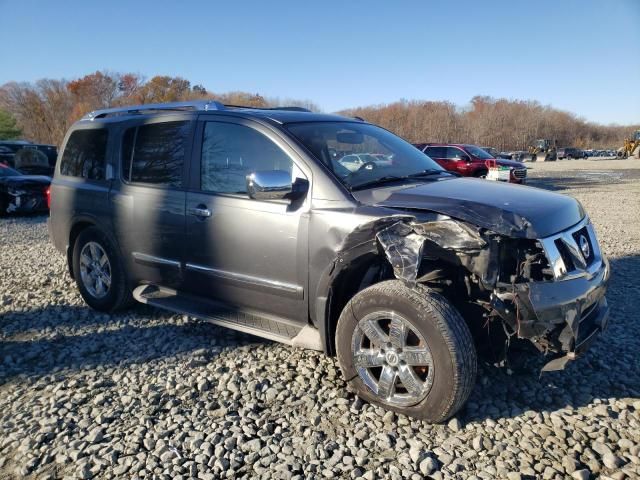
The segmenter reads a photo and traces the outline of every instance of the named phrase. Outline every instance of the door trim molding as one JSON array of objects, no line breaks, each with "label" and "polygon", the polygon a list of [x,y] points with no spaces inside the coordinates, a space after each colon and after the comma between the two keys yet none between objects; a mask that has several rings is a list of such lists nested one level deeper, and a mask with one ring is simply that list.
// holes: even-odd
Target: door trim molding
[{"label": "door trim molding", "polygon": [[132,252],[132,256],[137,263],[148,263],[160,265],[168,266],[180,269],[182,264],[178,261],[173,260],[146,254],[139,252]]},{"label": "door trim molding", "polygon": [[257,287],[261,287],[287,293],[302,298],[304,290],[302,286],[292,284],[234,272],[231,272],[204,266],[190,263],[185,264],[186,269],[230,281],[252,285]]}]

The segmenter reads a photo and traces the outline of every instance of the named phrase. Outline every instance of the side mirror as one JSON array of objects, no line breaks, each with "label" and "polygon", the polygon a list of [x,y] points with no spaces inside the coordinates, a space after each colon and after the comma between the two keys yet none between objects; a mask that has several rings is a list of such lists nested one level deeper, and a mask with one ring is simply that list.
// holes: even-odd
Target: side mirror
[{"label": "side mirror", "polygon": [[293,192],[293,187],[290,173],[282,170],[273,170],[271,171],[256,171],[246,176],[246,184],[249,197],[256,200],[282,200]]}]

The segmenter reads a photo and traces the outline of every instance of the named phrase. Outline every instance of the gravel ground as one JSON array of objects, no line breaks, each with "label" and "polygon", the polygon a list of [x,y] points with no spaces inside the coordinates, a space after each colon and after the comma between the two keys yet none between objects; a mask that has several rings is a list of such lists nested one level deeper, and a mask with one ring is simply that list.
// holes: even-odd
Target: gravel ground
[{"label": "gravel ground", "polygon": [[143,306],[119,315],[100,315],[85,307],[66,271],[63,259],[48,242],[45,216],[0,219],[0,478],[293,478],[509,478],[640,478],[640,319],[636,304],[640,299],[640,161],[569,161],[531,165],[531,184],[572,194],[582,201],[596,226],[603,251],[612,259],[613,276],[609,296],[612,312],[609,329],[585,357],[569,365],[566,371],[538,375],[541,359],[534,360],[533,368],[511,373],[482,363],[477,383],[466,408],[446,425],[429,425],[364,404],[346,390],[336,360],[315,352],[298,350]]}]

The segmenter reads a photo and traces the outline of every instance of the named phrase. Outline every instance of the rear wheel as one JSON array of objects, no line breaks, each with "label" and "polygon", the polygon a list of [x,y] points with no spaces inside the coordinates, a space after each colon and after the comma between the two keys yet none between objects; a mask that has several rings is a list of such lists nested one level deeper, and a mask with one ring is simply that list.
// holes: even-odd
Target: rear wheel
[{"label": "rear wheel", "polygon": [[80,292],[85,302],[91,307],[100,311],[110,312],[121,309],[132,303],[132,298],[123,266],[116,249],[107,236],[97,228],[91,227],[82,231],[76,239],[73,252],[73,270],[75,279]]},{"label": "rear wheel", "polygon": [[466,401],[474,385],[477,367],[476,353],[472,337],[466,324],[458,312],[444,297],[421,285],[411,288],[396,279],[374,285],[356,294],[344,309],[339,319],[336,334],[336,343],[338,358],[343,373],[351,388],[366,401],[400,413],[431,422],[441,422],[456,413]]},{"label": "rear wheel", "polygon": [[473,176],[477,178],[486,178],[488,171],[483,169],[482,169],[475,172],[474,172]]}]

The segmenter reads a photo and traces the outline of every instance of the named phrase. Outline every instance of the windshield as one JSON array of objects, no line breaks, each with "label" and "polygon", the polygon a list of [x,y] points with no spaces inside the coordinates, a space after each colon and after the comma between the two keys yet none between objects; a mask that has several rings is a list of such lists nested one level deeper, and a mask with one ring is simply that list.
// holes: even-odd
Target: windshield
[{"label": "windshield", "polygon": [[316,158],[327,166],[348,189],[374,183],[378,180],[394,178],[402,179],[428,171],[444,171],[439,165],[426,155],[399,137],[377,126],[352,122],[307,122],[288,124],[286,127]]},{"label": "windshield", "polygon": [[484,150],[478,147],[471,145],[465,145],[464,149],[465,148],[467,152],[480,159],[489,159],[494,158],[493,156]]},{"label": "windshield", "polygon": [[20,172],[17,171],[9,167],[4,164],[0,163],[0,177],[13,176],[21,176]]}]

